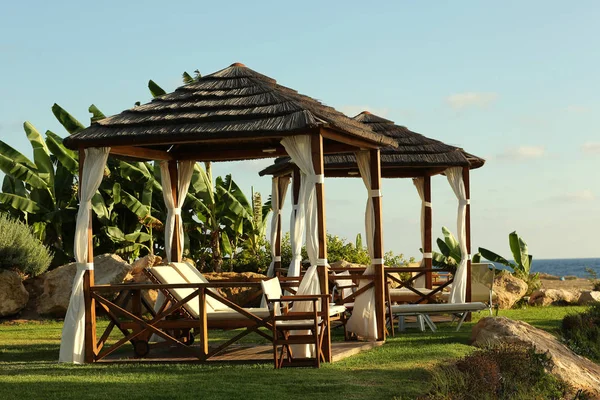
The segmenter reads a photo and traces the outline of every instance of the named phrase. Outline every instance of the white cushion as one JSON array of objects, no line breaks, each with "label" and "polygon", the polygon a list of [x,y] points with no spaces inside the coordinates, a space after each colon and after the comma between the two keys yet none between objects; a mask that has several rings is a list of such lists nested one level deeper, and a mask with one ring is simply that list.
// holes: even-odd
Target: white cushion
[{"label": "white cushion", "polygon": [[[175,269],[170,266],[155,266],[150,269],[153,275],[156,276],[159,281],[164,284],[184,284],[189,283]],[[173,288],[167,290],[179,301],[193,293],[196,289],[188,288]],[[185,309],[197,319],[199,316],[199,301],[197,296],[184,305]]]},{"label": "white cushion", "polygon": [[[248,318],[240,313],[230,308],[229,311],[222,310],[213,312],[207,312],[207,321],[215,321],[238,320],[244,320]],[[270,312],[268,308],[244,308],[245,311],[249,312],[262,319],[268,318],[270,316]]]},{"label": "white cushion", "polygon": [[[278,278],[275,277],[270,279],[261,281],[261,286],[265,299],[271,300],[275,300],[280,299],[282,295],[282,291],[280,283]],[[281,303],[275,303],[273,305],[276,316],[281,314]]]},{"label": "white cushion", "polygon": [[[209,281],[204,277],[200,271],[196,268],[188,263],[184,262],[179,262],[177,263],[170,263],[171,266],[182,275],[185,280],[189,283],[209,283]],[[207,311],[213,311],[228,310],[226,311],[232,310],[228,306],[210,296],[206,296]],[[215,288],[209,288],[210,291],[220,297],[220,295]]]},{"label": "white cushion", "polygon": [[447,313],[453,313],[473,311],[479,311],[487,308],[487,305],[481,302],[474,302],[470,303],[454,303],[432,304],[416,304],[394,305],[391,308],[393,314],[424,314]]}]

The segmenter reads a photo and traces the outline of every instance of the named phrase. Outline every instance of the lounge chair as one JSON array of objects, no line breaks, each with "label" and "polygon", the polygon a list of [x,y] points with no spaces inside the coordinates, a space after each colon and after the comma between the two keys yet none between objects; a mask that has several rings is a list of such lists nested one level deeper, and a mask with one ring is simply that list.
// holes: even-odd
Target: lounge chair
[{"label": "lounge chair", "polygon": [[[486,304],[491,317],[493,314],[492,310],[494,301],[496,300],[496,294],[493,290],[493,286],[495,275],[495,265],[491,263],[473,263],[471,266],[471,301],[476,302],[482,302]],[[444,293],[440,295],[440,299],[447,302],[449,298],[449,293]]]},{"label": "lounge chair", "polygon": [[[489,307],[483,302],[473,302],[471,303],[453,303],[431,304],[413,304],[393,305],[390,307],[393,315],[402,318],[409,316],[415,316],[420,323],[422,327],[421,330],[424,330],[423,321],[433,332],[437,331],[435,325],[429,315],[450,314],[456,314],[460,315],[456,331],[459,331],[462,324],[469,313],[484,310]],[[398,328],[402,331],[402,326]]]}]

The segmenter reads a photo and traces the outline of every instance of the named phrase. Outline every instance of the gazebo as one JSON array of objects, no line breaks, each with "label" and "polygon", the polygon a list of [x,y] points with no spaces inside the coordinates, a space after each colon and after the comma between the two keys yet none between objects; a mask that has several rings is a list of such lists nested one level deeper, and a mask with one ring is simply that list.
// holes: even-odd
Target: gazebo
[{"label": "gazebo", "polygon": [[[352,118],[371,128],[375,133],[392,139],[397,143],[397,147],[389,146],[381,150],[381,178],[412,178],[422,202],[421,219],[421,227],[423,255],[421,266],[425,271],[425,284],[428,289],[432,289],[432,217],[431,176],[445,174],[458,200],[458,234],[462,254],[467,254],[457,269],[455,283],[453,287],[451,298],[454,302],[470,301],[470,262],[471,245],[470,212],[470,189],[469,170],[482,167],[486,161],[461,149],[424,136],[386,119],[365,111]],[[359,175],[360,164],[353,153],[326,155],[324,159],[325,177],[350,177]],[[298,181],[298,171],[290,157],[280,157],[270,166],[258,173],[262,176],[273,175],[274,182],[292,176],[294,182]],[[275,268],[281,267],[279,261],[280,242],[273,242]],[[296,267],[291,263],[288,274],[296,274]],[[282,230],[280,222],[272,225],[272,229]],[[297,198],[295,190],[291,201],[296,204]],[[281,237],[280,233],[274,237]],[[283,202],[280,198],[279,205]]]},{"label": "gazebo", "polygon": [[[316,268],[322,294],[328,294],[327,258],[324,198],[324,153],[358,152],[370,160],[366,170],[370,175],[371,191],[380,192],[379,147],[397,146],[395,140],[373,132],[370,128],[315,100],[278,84],[275,80],[254,71],[239,63],[230,66],[154,99],[150,102],[96,122],[86,129],[65,139],[64,145],[80,153],[79,192],[80,201],[75,234],[75,255],[78,268],[62,335],[60,361],[80,363],[100,360],[108,354],[103,348],[106,337],[96,338],[96,302],[106,307],[98,292],[112,287],[94,284],[94,276],[91,213],[91,199],[102,181],[104,166],[108,156],[126,157],[141,160],[160,160],[163,194],[168,211],[165,227],[165,250],[168,261],[180,262],[183,249],[181,212],[188,212],[185,201],[194,166],[197,161],[223,161],[267,158],[287,154],[303,174],[303,203],[298,206],[306,216],[306,230],[311,266]],[[373,197],[375,229],[373,239],[373,263],[380,271],[380,292],[383,284],[380,196]],[[322,344],[326,360],[331,362],[331,344],[328,333]],[[150,323],[137,319],[144,329],[167,336]],[[207,337],[203,334],[200,360],[207,357]],[[165,288],[170,285],[137,285],[149,288]],[[128,313],[111,304],[111,312]],[[125,342],[135,336],[135,332],[121,340]],[[122,289],[125,285],[112,285],[114,290]],[[198,289],[198,285],[187,284],[188,288]]]}]

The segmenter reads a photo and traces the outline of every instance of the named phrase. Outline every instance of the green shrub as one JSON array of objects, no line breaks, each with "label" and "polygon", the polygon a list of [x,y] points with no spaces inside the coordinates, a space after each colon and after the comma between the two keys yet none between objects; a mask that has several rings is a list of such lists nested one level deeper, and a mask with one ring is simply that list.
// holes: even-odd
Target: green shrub
[{"label": "green shrub", "polygon": [[433,372],[431,392],[424,399],[555,399],[563,398],[571,389],[568,384],[547,373],[553,369],[553,364],[547,354],[536,352],[535,348],[519,345],[498,345],[476,351],[452,364],[440,367]]},{"label": "green shrub", "polygon": [[586,357],[596,362],[600,362],[600,303],[596,303],[592,305],[583,313],[571,314],[564,317],[560,329],[565,343],[576,353]]},{"label": "green shrub", "polygon": [[38,240],[34,236],[30,228],[22,222],[11,219],[5,215],[0,214],[0,269],[4,269],[17,270],[23,273],[35,276],[47,270],[52,260],[52,256],[47,248]]}]

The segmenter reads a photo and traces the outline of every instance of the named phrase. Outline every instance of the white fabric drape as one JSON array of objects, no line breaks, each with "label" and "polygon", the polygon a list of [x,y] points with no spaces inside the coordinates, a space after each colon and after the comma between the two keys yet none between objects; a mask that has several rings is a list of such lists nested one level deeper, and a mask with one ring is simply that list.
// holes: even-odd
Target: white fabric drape
[{"label": "white fabric drape", "polygon": [[[319,250],[318,233],[318,214],[316,194],[316,183],[323,183],[323,175],[316,175],[313,164],[311,150],[311,137],[307,135],[285,137],[281,142],[292,161],[300,170],[302,174],[299,201],[306,224],[306,247],[311,266],[307,271],[298,290],[297,294],[321,294],[317,265],[326,265],[327,261],[318,259]],[[310,345],[292,346],[292,353],[297,357],[315,357],[315,352],[314,346]],[[313,305],[308,302],[297,302],[294,306],[295,311],[310,311]],[[292,248],[301,238],[295,236]],[[299,222],[297,214],[295,224]],[[300,331],[294,334],[302,334]]]},{"label": "white fabric drape", "polygon": [[[168,161],[161,161],[160,165],[163,199],[167,208],[167,215],[165,225],[165,249],[166,257],[169,262],[179,260],[172,260],[172,246],[176,219],[178,219],[180,253],[183,254],[184,246],[184,236],[183,223],[181,215],[181,210],[188,192],[194,169],[195,161],[178,161],[177,186],[178,193],[177,204],[175,204],[172,192]],[[159,290],[154,307],[154,310],[158,312],[165,300],[165,296]],[[154,342],[160,342],[165,339],[153,333],[149,341]]]},{"label": "white fabric drape", "polygon": [[[288,277],[296,277],[300,276],[302,255],[301,251],[303,239],[305,232],[305,213],[304,200],[302,197],[302,190],[300,190],[296,205],[294,203],[294,199],[291,195],[293,208],[292,209],[290,221],[290,237],[292,256],[288,271]],[[305,185],[306,176],[302,173],[300,173],[300,188]]]},{"label": "white fabric drape", "polygon": [[[289,178],[285,177],[273,177],[272,182],[271,207],[273,212],[271,222],[270,240],[272,260],[267,271],[267,276],[272,278],[275,274],[274,267],[276,261],[281,261],[281,256],[276,255],[276,243],[280,232],[280,228],[278,223],[289,183]],[[275,260],[278,256],[280,260]]]},{"label": "white fabric drape", "polygon": [[178,220],[180,244],[181,253],[183,253],[184,244],[183,227],[183,222],[181,216],[181,208],[185,201],[194,169],[195,161],[178,161],[178,180],[177,184],[178,192],[177,204],[175,204],[171,187],[171,180],[167,161],[160,162],[161,176],[161,180],[163,196],[164,201],[167,208],[167,219],[165,225],[165,250],[167,259],[170,263],[171,259],[173,238],[176,218]]},{"label": "white fabric drape", "polygon": [[[426,208],[425,201],[425,196],[424,191],[425,179],[422,177],[413,178],[413,183],[416,189],[421,200],[421,217],[420,221],[421,243],[421,247],[423,250],[423,254],[425,251],[425,206]],[[421,266],[423,267],[425,262],[425,258],[424,256],[421,262]]]},{"label": "white fabric drape", "polygon": [[[375,303],[375,290],[372,288],[356,297],[352,314],[347,323],[347,330],[355,333],[364,338],[373,340],[377,339],[377,323]],[[371,190],[370,155],[369,151],[361,151],[355,153],[360,173],[368,193],[368,198],[365,213],[365,225],[367,246],[370,257],[373,261],[374,251],[375,217],[373,205],[373,194]],[[372,262],[366,269],[363,275],[375,275],[375,269]],[[367,285],[370,281],[360,281],[358,290]]]},{"label": "white fabric drape", "polygon": [[461,260],[454,276],[454,280],[450,294],[449,303],[464,303],[466,299],[467,273],[467,267],[468,257],[466,239],[466,210],[467,202],[465,185],[464,185],[461,167],[452,167],[445,170],[448,181],[454,192],[458,200],[457,225],[457,232],[459,245],[461,253]]},{"label": "white fabric drape", "polygon": [[281,142],[291,159],[305,176],[303,177],[300,192],[300,197],[299,202],[302,201],[305,215],[306,227],[306,247],[311,266],[320,264],[324,265],[327,261],[318,259],[319,246],[318,243],[318,215],[316,193],[316,183],[323,183],[323,175],[316,175],[314,169],[311,152],[311,138],[307,135],[301,135],[283,138]]},{"label": "white fabric drape", "polygon": [[67,362],[79,364],[84,362],[85,352],[85,306],[83,288],[84,275],[86,270],[93,270],[93,263],[87,263],[88,251],[88,232],[92,207],[91,200],[102,182],[104,170],[110,149],[106,147],[85,149],[85,156],[79,189],[80,202],[76,222],[74,245],[74,252],[77,268],[73,283],[71,295],[63,326],[59,356],[59,362]]}]

